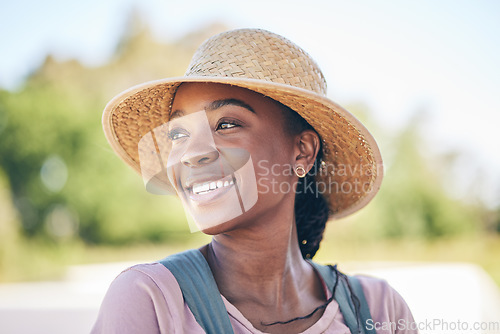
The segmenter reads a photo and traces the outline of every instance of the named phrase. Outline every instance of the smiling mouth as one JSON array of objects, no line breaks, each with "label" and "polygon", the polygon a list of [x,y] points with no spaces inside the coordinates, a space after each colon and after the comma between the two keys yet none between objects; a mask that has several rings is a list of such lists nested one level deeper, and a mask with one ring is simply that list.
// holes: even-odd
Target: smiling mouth
[{"label": "smiling mouth", "polygon": [[218,201],[235,187],[237,182],[234,178],[234,175],[229,175],[219,179],[207,179],[196,181],[194,181],[185,188],[185,192],[184,196],[193,204],[197,207],[199,206],[212,205]]},{"label": "smiling mouth", "polygon": [[232,179],[228,181],[229,180],[220,179],[220,180],[201,183],[197,183],[193,184],[192,188],[192,192],[197,195],[201,195],[209,193],[217,189],[224,188],[233,185],[234,183]]}]

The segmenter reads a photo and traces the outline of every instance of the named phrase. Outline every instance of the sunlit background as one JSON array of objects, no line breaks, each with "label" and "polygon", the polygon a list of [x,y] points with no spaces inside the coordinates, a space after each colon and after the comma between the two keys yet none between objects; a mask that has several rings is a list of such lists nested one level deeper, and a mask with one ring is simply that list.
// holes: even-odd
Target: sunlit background
[{"label": "sunlit background", "polygon": [[[103,137],[99,118],[106,103],[116,94],[133,85],[150,80],[182,75],[195,48],[207,37],[228,29],[246,27],[262,28],[281,34],[304,48],[317,60],[328,82],[328,96],[362,119],[379,143],[385,163],[386,176],[379,194],[364,210],[344,220],[329,223],[317,261],[345,263],[346,269],[387,267],[388,263],[416,263],[443,267],[453,263],[461,276],[471,267],[500,285],[500,91],[500,2],[492,0],[388,1],[161,1],[145,0],[31,1],[21,0],[2,3],[0,16],[0,283],[43,281],[63,282],[90,267],[73,267],[90,263],[151,261],[180,250],[201,245],[208,240],[204,235],[190,233],[182,210],[175,199],[147,194],[139,177],[116,157]],[[406,271],[415,277],[429,277],[411,268]],[[9,309],[5,301],[0,310]]]}]

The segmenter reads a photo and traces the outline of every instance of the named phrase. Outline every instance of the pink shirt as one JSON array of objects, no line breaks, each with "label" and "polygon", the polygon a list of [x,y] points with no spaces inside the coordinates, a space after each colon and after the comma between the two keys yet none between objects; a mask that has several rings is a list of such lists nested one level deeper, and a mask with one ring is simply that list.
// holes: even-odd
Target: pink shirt
[{"label": "pink shirt", "polygon": [[[136,265],[123,271],[112,283],[102,303],[97,320],[91,333],[113,334],[186,333],[204,333],[203,329],[199,326],[189,308],[184,302],[180,288],[172,273],[160,263],[149,263]],[[363,276],[359,276],[373,320],[370,326],[376,329],[378,334],[393,333],[418,333],[410,327],[414,322],[410,310],[400,295],[383,280]],[[349,333],[349,329],[345,324],[337,303],[333,300],[325,310],[321,318],[312,326],[301,333],[308,334],[344,334]],[[226,308],[235,333],[264,333],[257,329],[229,302],[222,296]],[[332,291],[327,291],[329,299]]]}]

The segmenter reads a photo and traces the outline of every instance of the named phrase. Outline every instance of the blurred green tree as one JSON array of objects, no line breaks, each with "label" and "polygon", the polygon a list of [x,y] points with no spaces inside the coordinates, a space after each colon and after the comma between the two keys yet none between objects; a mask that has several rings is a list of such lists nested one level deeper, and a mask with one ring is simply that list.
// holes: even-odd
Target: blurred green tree
[{"label": "blurred green tree", "polygon": [[170,43],[157,43],[148,30],[137,19],[133,19],[119,44],[115,55],[109,63],[97,68],[86,68],[74,60],[60,62],[48,56],[42,66],[28,78],[23,88],[16,92],[0,91],[0,165],[8,182],[14,205],[19,213],[23,234],[28,237],[37,237],[50,240],[80,238],[89,243],[104,243],[117,244],[135,241],[162,241],[189,236],[183,210],[175,198],[148,194],[142,184],[141,178],[119,160],[109,147],[102,132],[100,118],[105,104],[114,94],[135,84],[164,77],[182,75],[196,46],[209,36],[225,29],[217,24]]},{"label": "blurred green tree", "polygon": [[[205,38],[225,29],[222,25],[214,25],[170,43],[157,43],[142,22],[132,17],[127,31],[119,43],[114,57],[105,65],[94,68],[86,68],[76,61],[57,61],[49,56],[41,67],[28,78],[23,88],[16,92],[0,91],[0,168],[3,172],[6,185],[10,188],[10,196],[19,214],[22,232],[25,236],[53,240],[80,238],[88,243],[122,244],[137,241],[162,241],[189,236],[184,214],[176,198],[151,195],[146,192],[139,176],[124,166],[109,147],[102,134],[100,116],[106,102],[118,92],[131,86],[149,80],[182,75],[195,49]],[[352,229],[351,233],[372,238],[411,236],[429,238],[474,232],[482,228],[481,211],[448,196],[436,172],[440,167],[437,161],[430,161],[422,153],[419,123],[416,117],[399,136],[388,138],[383,129],[369,123],[381,145],[387,161],[386,176],[379,194],[369,206],[349,219]],[[366,107],[355,106],[349,109],[362,118],[367,118]]]},{"label": "blurred green tree", "polygon": [[443,181],[442,175],[449,166],[441,159],[428,153],[428,144],[422,136],[422,130],[425,126],[425,112],[417,112],[404,128],[393,136],[389,136],[386,131],[369,119],[366,106],[360,105],[355,105],[349,109],[359,114],[373,131],[380,145],[385,164],[384,179],[380,191],[374,199],[365,209],[358,212],[348,219],[346,224],[342,224],[348,233],[366,238],[398,238],[405,237],[427,239],[477,233],[485,228],[482,218],[485,209],[476,205],[466,203],[460,200],[451,198]]}]

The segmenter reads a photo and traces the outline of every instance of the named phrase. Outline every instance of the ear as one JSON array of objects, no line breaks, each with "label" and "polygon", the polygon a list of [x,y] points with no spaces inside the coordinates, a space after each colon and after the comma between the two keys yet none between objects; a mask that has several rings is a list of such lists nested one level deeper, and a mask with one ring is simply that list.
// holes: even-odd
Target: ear
[{"label": "ear", "polygon": [[312,130],[305,130],[296,136],[295,147],[295,166],[302,166],[308,173],[313,166],[320,147],[320,142],[318,134]]}]

